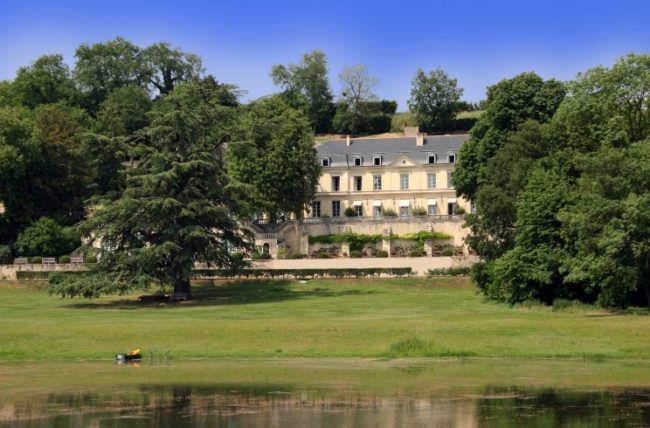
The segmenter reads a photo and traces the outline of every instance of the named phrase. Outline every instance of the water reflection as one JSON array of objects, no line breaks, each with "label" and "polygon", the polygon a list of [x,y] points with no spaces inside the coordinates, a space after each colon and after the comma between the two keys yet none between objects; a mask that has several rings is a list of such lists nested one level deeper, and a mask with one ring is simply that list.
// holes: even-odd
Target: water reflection
[{"label": "water reflection", "polygon": [[227,384],[212,386],[173,385],[169,386],[147,385],[115,391],[105,391],[39,394],[3,403],[0,413],[0,426],[25,427],[146,427],[150,426],[179,427],[225,426],[232,427],[427,427],[431,426],[460,427],[581,427],[590,426],[637,427],[650,426],[650,389],[622,389],[583,391],[548,389],[487,387],[473,394],[421,396],[380,395],[349,391],[344,392],[294,389],[287,385],[249,385]]}]

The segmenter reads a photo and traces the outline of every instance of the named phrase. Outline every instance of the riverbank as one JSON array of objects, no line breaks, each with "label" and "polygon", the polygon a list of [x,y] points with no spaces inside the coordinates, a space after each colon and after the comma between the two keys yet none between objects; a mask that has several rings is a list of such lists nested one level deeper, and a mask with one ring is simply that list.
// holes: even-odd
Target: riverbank
[{"label": "riverbank", "polygon": [[294,280],[258,281],[196,284],[194,302],[140,304],[137,293],[126,296],[111,296],[95,300],[61,299],[39,288],[43,284],[7,282],[0,284],[0,344],[0,362],[111,359],[115,353],[141,347],[146,358],[180,359],[191,358],[351,358],[478,357],[631,359],[650,359],[650,347],[646,333],[650,328],[650,319],[647,309],[616,313],[589,306],[572,306],[558,311],[539,305],[513,307],[484,300],[466,278],[425,278],[349,280],[314,280],[303,283]]}]

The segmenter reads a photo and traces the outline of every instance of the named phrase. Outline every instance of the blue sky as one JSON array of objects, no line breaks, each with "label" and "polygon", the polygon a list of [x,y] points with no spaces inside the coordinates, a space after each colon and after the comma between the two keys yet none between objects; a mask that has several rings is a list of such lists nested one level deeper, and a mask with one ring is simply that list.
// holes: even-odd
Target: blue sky
[{"label": "blue sky", "polygon": [[647,54],[650,50],[650,0],[572,1],[503,1],[499,0],[479,1],[338,1],[164,1],[29,1],[0,0],[0,80],[14,78],[16,69],[43,54],[62,53],[71,66],[74,62],[74,50],[79,44],[105,41],[119,35],[141,46],[158,41],[166,41],[201,56],[208,71],[222,81],[237,84],[248,92],[245,101],[276,91],[269,77],[272,64],[298,62],[303,53],[317,47],[327,54],[334,93],[339,93],[338,74],[344,66],[365,63],[371,74],[381,79],[375,91],[379,97],[398,100],[401,110],[405,110],[412,78],[418,66],[428,70],[440,67],[456,78],[465,91],[464,99],[475,101],[484,98],[486,86],[525,71],[534,71],[545,78],[572,79],[579,72],[599,64],[610,65],[618,57],[631,52]]}]

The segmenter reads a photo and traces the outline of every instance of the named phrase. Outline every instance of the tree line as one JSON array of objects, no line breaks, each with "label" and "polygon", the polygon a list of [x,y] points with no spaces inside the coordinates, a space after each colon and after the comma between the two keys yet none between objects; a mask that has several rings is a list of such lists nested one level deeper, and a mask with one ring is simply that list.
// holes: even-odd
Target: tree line
[{"label": "tree line", "polygon": [[574,81],[563,83],[556,80],[544,80],[532,72],[501,81],[488,89],[484,113],[472,130],[470,138],[461,148],[458,165],[453,177],[458,194],[472,200],[477,210],[466,218],[470,229],[469,246],[484,260],[474,269],[473,278],[487,297],[512,303],[535,299],[550,304],[556,299],[577,300],[609,307],[623,308],[629,305],[650,305],[650,56],[631,54],[620,59],[611,67],[598,66],[578,75]]},{"label": "tree line", "polygon": [[[349,67],[340,74],[345,90],[335,107],[328,82],[325,55],[317,50],[305,55],[300,65],[274,66],[270,75],[282,92],[244,104],[239,101],[243,92],[236,85],[220,82],[207,73],[199,57],[163,42],[141,47],[119,37],[107,42],[83,45],[76,50],[74,68],[69,67],[58,54],[45,55],[18,70],[14,80],[0,82],[0,201],[4,209],[0,216],[0,262],[9,263],[14,256],[59,256],[74,252],[98,251],[101,260],[84,279],[70,277],[53,285],[59,294],[91,297],[107,292],[121,292],[132,288],[172,285],[176,291],[191,295],[190,272],[196,262],[228,268],[244,266],[243,255],[253,252],[249,238],[237,226],[237,219],[301,215],[314,196],[320,171],[314,146],[314,133],[338,123],[347,133],[375,132],[396,109],[396,102],[377,100],[372,91],[376,82],[362,66]],[[91,249],[94,242],[102,247]]]}]

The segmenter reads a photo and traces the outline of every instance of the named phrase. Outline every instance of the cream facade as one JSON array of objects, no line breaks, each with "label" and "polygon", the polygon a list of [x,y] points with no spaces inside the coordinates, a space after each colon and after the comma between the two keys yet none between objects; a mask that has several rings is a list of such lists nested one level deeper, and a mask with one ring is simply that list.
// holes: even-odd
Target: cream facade
[{"label": "cream facade", "polygon": [[[394,243],[389,237],[394,234],[406,234],[432,230],[448,234],[453,238],[443,243],[462,247],[468,231],[462,227],[464,221],[457,208],[470,212],[470,205],[458,196],[450,183],[462,144],[468,135],[425,136],[418,133],[414,135],[395,138],[342,139],[324,142],[317,147],[318,158],[323,169],[312,206],[303,219],[276,221],[259,220],[243,225],[255,234],[255,243],[263,251],[275,256],[281,246],[292,252],[310,255],[319,248],[309,243],[309,237],[350,232],[386,236],[378,246],[390,254]],[[425,254],[433,256],[433,248],[437,243],[430,240],[425,243]],[[344,211],[349,208],[355,211],[353,216],[346,216]],[[341,253],[349,252],[342,244]],[[386,215],[392,210],[396,215]]]},{"label": "cream facade", "polygon": [[330,141],[318,147],[319,160],[322,166],[322,173],[311,211],[306,214],[306,218],[344,217],[346,208],[352,207],[360,217],[382,218],[388,210],[395,212],[399,217],[412,217],[414,212],[424,212],[428,216],[444,216],[453,215],[457,205],[469,213],[470,207],[466,201],[457,197],[451,181],[460,146],[468,136],[453,136],[411,137],[380,139],[363,139]]}]

